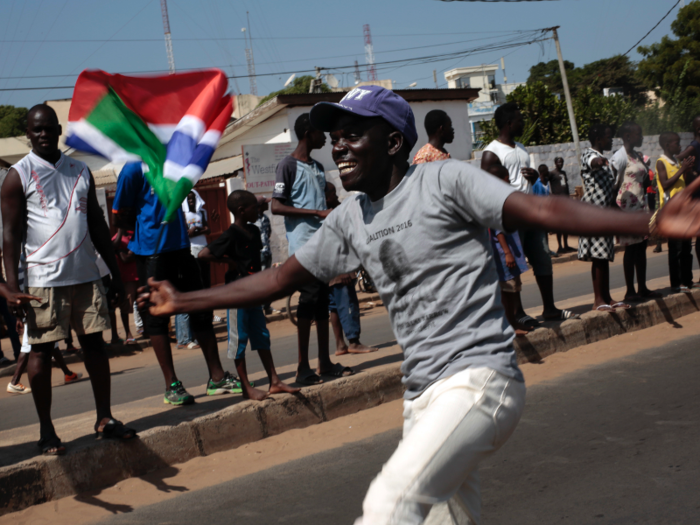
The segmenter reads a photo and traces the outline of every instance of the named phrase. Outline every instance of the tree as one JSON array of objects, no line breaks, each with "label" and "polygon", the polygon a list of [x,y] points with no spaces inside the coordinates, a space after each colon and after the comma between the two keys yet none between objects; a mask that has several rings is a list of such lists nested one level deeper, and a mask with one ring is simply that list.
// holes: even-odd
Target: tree
[{"label": "tree", "polygon": [[27,116],[28,111],[27,108],[11,106],[12,105],[2,105],[0,108],[0,138],[14,137],[24,135],[26,132]]},{"label": "tree", "polygon": [[[626,56],[618,55],[587,64],[580,68],[575,67],[573,63],[565,61],[565,67],[572,97],[575,97],[579,90],[590,87],[602,94],[605,87],[617,87],[622,88],[625,96],[631,98],[635,103],[640,105],[646,103],[646,87],[637,74],[635,66]],[[544,83],[553,93],[563,94],[563,84],[557,59],[546,63],[541,62],[530,68],[530,75],[527,82],[530,86],[539,81]]]},{"label": "tree", "polygon": [[[676,19],[671,25],[672,32],[679,38],[674,39],[665,35],[660,42],[638,48],[638,52],[645,57],[638,65],[638,69],[641,79],[663,99],[668,101],[678,88],[690,99],[700,99],[700,1],[693,0],[687,5],[680,9]],[[679,83],[684,69],[686,73]]]},{"label": "tree", "polygon": [[[259,106],[279,95],[294,94],[300,94],[309,93],[311,83],[314,77],[310,75],[307,75],[295,78],[291,84],[283,89],[269,94],[260,100],[257,106]],[[325,93],[332,91],[327,84],[323,83],[321,85],[321,91]]]},{"label": "tree", "polygon": [[[519,139],[525,146],[530,146],[572,142],[573,138],[565,102],[563,97],[557,97],[542,81],[530,85],[520,86],[507,97],[508,102],[516,102],[520,108],[525,122],[525,133]],[[638,106],[627,97],[617,96],[605,97],[593,87],[580,88],[573,101],[574,111],[580,136],[584,141],[587,136],[590,125],[596,122],[604,122],[618,128],[623,122],[634,119],[638,112]],[[487,143],[498,136],[498,131],[493,120],[481,125],[484,132],[483,142]]]},{"label": "tree", "polygon": [[[552,60],[548,62],[541,62],[535,65],[530,68],[530,74],[527,80],[527,85],[532,85],[541,82],[553,93],[563,93],[563,85],[558,60]],[[568,61],[564,61],[565,69],[567,72],[567,78],[571,83],[571,77],[575,67],[573,63]]]}]

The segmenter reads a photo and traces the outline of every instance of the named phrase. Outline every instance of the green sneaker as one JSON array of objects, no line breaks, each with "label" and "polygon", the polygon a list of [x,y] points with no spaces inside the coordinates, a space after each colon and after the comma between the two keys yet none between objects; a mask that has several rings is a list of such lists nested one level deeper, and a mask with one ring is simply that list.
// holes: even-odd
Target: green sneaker
[{"label": "green sneaker", "polygon": [[[220,382],[216,383],[210,379],[207,384],[207,395],[210,396],[225,394],[230,393],[235,394],[242,393],[242,387],[239,379],[233,376],[228,372],[226,372],[223,378]],[[250,386],[254,386],[253,381]]]},{"label": "green sneaker", "polygon": [[195,398],[186,391],[181,381],[176,381],[170,385],[170,389],[165,391],[164,404],[170,404],[175,406],[179,406],[191,404],[195,403]]}]

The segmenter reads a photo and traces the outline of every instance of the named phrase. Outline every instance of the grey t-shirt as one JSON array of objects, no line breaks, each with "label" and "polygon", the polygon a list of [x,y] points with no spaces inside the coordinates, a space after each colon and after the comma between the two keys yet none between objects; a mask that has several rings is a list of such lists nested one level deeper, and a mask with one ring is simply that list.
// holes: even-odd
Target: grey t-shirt
[{"label": "grey t-shirt", "polygon": [[516,189],[475,167],[455,159],[412,166],[400,184],[381,200],[372,203],[365,193],[349,197],[327,217],[322,227],[296,254],[298,261],[320,280],[327,282],[339,274],[351,271],[362,265],[369,272],[388,311],[397,340],[403,349],[405,358],[402,368],[407,399],[415,398],[434,382],[473,366],[487,366],[518,380],[523,381],[512,345],[514,333],[505,317],[487,228],[503,230],[502,211],[505,200]]}]

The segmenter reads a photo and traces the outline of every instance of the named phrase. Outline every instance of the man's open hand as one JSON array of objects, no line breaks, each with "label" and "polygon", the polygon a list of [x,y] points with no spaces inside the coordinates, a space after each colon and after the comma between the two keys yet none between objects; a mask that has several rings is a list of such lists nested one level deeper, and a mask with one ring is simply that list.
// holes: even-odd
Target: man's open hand
[{"label": "man's open hand", "polygon": [[672,197],[661,209],[658,213],[656,221],[656,228],[655,235],[663,238],[684,239],[690,239],[694,237],[700,236],[700,199],[693,199],[693,194],[700,189],[700,177],[682,191]]},{"label": "man's open hand", "polygon": [[179,294],[172,284],[167,281],[156,281],[151,277],[148,281],[148,285],[150,289],[143,287],[139,288],[137,301],[138,309],[141,310],[148,308],[151,315],[158,316],[169,316],[178,313],[177,306]]}]

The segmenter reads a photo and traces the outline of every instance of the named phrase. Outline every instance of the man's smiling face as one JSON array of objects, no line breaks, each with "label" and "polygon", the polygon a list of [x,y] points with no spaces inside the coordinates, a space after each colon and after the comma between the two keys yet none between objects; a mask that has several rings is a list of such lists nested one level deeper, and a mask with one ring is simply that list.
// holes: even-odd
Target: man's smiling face
[{"label": "man's smiling face", "polygon": [[367,118],[349,114],[344,114],[338,118],[330,133],[333,159],[338,167],[341,181],[346,191],[358,191],[370,194],[378,179],[391,177],[392,169],[392,156],[389,152],[392,145],[391,135],[394,130],[386,121],[379,117]]}]

